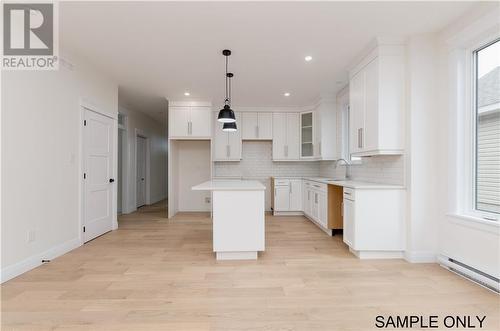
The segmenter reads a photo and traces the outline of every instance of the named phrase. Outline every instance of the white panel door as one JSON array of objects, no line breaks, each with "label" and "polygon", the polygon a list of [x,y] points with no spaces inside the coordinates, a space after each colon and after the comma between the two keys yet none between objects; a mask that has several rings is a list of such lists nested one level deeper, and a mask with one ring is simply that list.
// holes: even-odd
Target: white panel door
[{"label": "white panel door", "polygon": [[136,151],[136,207],[138,208],[146,204],[146,159],[147,139],[141,136],[137,136],[136,145],[137,150]]},{"label": "white panel door", "polygon": [[169,107],[168,111],[169,113],[169,137],[185,137],[189,136],[189,116],[190,118],[189,111],[189,107]]},{"label": "white panel door", "polygon": [[241,129],[242,135],[242,139],[247,140],[253,140],[258,139],[258,114],[255,112],[243,112],[242,115],[242,124]]},{"label": "white panel door", "polygon": [[190,136],[195,137],[210,137],[211,135],[212,112],[210,107],[190,107],[190,121],[191,129]]},{"label": "white panel door", "polygon": [[276,186],[275,188],[274,203],[274,207],[275,211],[289,211],[290,209],[290,199],[289,186]]},{"label": "white panel door", "polygon": [[273,118],[272,113],[258,113],[258,138],[264,140],[269,140],[273,139]]},{"label": "white panel door", "polygon": [[293,211],[301,211],[302,209],[302,181],[303,180],[300,179],[296,180],[290,180],[290,210]]},{"label": "white panel door", "polygon": [[84,229],[83,238],[85,242],[112,230],[112,225],[113,173],[113,119],[89,110],[85,110],[84,143],[83,141],[84,159],[84,170],[85,174],[84,185]]},{"label": "white panel door", "polygon": [[287,119],[287,115],[284,113],[274,113],[272,122],[273,128],[273,160],[282,160],[286,159],[286,139]]},{"label": "white panel door", "polygon": [[345,198],[343,201],[343,214],[344,212],[343,221],[343,240],[349,247],[353,247],[354,243],[354,224],[355,220],[354,209],[354,202]]},{"label": "white panel door", "polygon": [[300,113],[288,113],[287,116],[287,159],[296,160],[300,159]]}]

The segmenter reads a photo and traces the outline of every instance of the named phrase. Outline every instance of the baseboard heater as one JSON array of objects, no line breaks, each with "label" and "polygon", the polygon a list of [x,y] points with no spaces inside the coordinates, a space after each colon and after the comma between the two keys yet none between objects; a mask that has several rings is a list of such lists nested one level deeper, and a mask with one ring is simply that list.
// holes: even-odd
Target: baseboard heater
[{"label": "baseboard heater", "polygon": [[467,265],[461,262],[451,258],[441,255],[438,258],[439,264],[451,271],[476,283],[493,291],[500,293],[500,280],[497,278]]}]

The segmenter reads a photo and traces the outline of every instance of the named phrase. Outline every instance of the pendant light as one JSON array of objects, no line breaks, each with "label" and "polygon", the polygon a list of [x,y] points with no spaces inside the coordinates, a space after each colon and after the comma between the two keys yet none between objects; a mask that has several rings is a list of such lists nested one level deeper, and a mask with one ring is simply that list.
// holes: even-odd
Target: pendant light
[{"label": "pendant light", "polygon": [[[237,131],[237,127],[236,120],[233,122],[225,122],[223,125],[223,131],[228,132],[233,132]],[[231,104],[231,78],[235,75],[232,73],[227,73],[226,76],[229,81],[229,91],[227,101],[228,99],[229,108]],[[233,117],[234,119],[234,112],[231,110]]]},{"label": "pendant light", "polygon": [[234,112],[230,107],[230,99],[228,95],[228,79],[230,78],[228,75],[228,58],[231,54],[231,50],[223,50],[222,53],[225,57],[225,69],[226,74],[225,81],[225,96],[224,105],[223,109],[220,110],[218,116],[218,121],[224,123],[233,123],[236,121]]}]

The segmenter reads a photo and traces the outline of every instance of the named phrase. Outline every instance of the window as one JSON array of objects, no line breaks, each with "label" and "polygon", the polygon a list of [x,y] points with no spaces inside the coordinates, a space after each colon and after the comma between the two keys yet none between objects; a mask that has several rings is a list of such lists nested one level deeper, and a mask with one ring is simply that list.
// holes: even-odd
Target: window
[{"label": "window", "polygon": [[496,219],[500,211],[500,38],[478,49],[473,53],[474,63],[474,107],[475,129],[474,156],[474,184],[473,205],[475,210],[488,219]]}]

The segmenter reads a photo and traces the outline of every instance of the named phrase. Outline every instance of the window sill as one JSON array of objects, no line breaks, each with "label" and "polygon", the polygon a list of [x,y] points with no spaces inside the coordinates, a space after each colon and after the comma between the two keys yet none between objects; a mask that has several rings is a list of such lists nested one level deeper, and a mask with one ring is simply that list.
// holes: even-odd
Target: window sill
[{"label": "window sill", "polygon": [[500,221],[494,221],[486,220],[482,218],[475,216],[461,214],[451,213],[450,214],[445,215],[449,217],[451,222],[457,224],[465,226],[474,228],[480,230],[490,232],[495,234],[500,235]]}]

